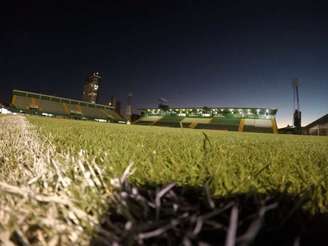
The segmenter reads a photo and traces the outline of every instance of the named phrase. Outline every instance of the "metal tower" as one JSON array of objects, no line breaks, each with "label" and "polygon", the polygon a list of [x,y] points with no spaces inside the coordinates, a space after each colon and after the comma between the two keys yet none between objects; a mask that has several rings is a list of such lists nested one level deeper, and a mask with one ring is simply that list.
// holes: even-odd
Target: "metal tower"
[{"label": "metal tower", "polygon": [[292,82],[293,88],[293,107],[294,111],[293,120],[293,124],[295,128],[295,134],[300,134],[302,133],[301,124],[301,115],[299,99],[299,81],[298,79],[294,79]]},{"label": "metal tower", "polygon": [[127,106],[126,111],[126,115],[127,119],[131,122],[132,110],[132,94],[131,91],[128,95]]}]

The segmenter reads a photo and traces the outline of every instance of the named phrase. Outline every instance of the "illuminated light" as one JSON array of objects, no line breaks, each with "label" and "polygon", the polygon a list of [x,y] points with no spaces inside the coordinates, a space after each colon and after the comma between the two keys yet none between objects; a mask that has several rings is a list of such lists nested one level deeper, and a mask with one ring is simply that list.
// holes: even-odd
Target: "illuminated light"
[{"label": "illuminated light", "polygon": [[[43,113],[40,115],[48,117],[52,117],[55,115],[48,113]],[[9,112],[8,109],[7,111]],[[4,114],[6,114],[5,112]],[[0,109],[0,111],[1,111],[1,110]]]},{"label": "illuminated light", "polygon": [[261,109],[257,109],[256,111],[259,115],[260,110]]},{"label": "illuminated light", "polygon": [[269,109],[266,109],[266,113],[269,113]]},{"label": "illuminated light", "polygon": [[103,123],[106,123],[108,121],[104,119],[95,119],[95,121]]},{"label": "illuminated light", "polygon": [[233,112],[233,109],[230,109],[230,112]]}]

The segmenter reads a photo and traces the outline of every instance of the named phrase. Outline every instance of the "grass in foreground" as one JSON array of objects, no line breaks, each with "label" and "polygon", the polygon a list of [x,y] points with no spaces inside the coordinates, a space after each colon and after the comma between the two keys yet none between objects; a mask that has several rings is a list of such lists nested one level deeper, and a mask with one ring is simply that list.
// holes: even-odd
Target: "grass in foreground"
[{"label": "grass in foreground", "polygon": [[[242,246],[254,242],[267,242],[272,239],[287,239],[278,242],[298,243],[306,241],[306,236],[317,228],[326,228],[327,218],[322,223],[323,213],[327,214],[327,138],[208,131],[120,125],[78,121],[30,117],[28,122],[21,116],[0,118],[0,240],[0,244],[9,245],[13,242],[20,245],[84,245],[97,242],[127,244],[146,244],[166,241],[187,245],[191,243],[209,242],[210,237],[220,244],[236,242]],[[131,162],[136,170],[130,178],[135,188],[127,184],[113,190],[118,181],[112,178],[120,176]],[[212,201],[208,194],[199,191],[204,184],[216,196]],[[177,185],[168,189],[159,190],[172,181]]]},{"label": "grass in foreground", "polygon": [[259,193],[282,192],[303,197],[307,202],[304,207],[313,212],[327,212],[328,204],[328,138],[321,137],[281,135],[229,132],[196,130],[112,124],[67,120],[30,117],[29,121],[39,128],[44,136],[49,136],[57,151],[65,153],[68,149],[71,154],[77,154],[82,150],[87,152],[90,162],[96,162],[104,171],[104,176],[107,182],[113,177],[121,174],[129,163],[133,162],[136,168],[136,173],[130,179],[136,184],[166,184],[174,181],[181,186],[201,186],[209,182],[212,193],[218,196],[228,196],[241,193]]}]

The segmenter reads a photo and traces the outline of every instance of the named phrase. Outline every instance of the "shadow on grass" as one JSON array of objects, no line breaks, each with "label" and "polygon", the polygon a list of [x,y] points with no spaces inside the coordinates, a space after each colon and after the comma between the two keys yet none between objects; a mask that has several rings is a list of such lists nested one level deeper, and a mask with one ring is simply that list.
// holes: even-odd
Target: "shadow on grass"
[{"label": "shadow on grass", "polygon": [[90,245],[221,245],[328,245],[328,214],[310,214],[301,208],[306,202],[304,198],[274,191],[267,194],[252,193],[246,194],[234,194],[227,197],[211,198],[207,188],[191,187],[177,187],[173,184],[163,187],[152,185],[145,185],[141,187],[134,187],[125,182],[117,191],[109,203],[110,207],[102,217],[100,226],[95,229],[95,233]]}]

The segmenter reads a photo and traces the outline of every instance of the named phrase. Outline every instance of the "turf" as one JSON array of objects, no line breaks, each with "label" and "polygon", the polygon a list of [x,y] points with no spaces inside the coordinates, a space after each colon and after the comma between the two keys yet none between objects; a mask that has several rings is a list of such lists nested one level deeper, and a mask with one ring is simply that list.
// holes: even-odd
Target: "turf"
[{"label": "turf", "polygon": [[49,138],[58,152],[77,154],[82,150],[86,152],[90,162],[96,162],[104,171],[105,182],[110,182],[111,178],[122,174],[129,163],[133,162],[136,171],[131,177],[132,182],[139,185],[146,184],[167,184],[175,181],[179,186],[203,186],[206,182],[215,196],[224,197],[242,194],[280,192],[303,197],[307,202],[303,205],[305,209],[314,212],[328,212],[328,138],[322,137],[245,133],[158,127],[97,123],[95,122],[29,117],[29,121],[38,128],[42,136]]}]

